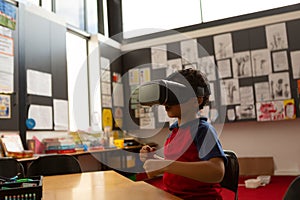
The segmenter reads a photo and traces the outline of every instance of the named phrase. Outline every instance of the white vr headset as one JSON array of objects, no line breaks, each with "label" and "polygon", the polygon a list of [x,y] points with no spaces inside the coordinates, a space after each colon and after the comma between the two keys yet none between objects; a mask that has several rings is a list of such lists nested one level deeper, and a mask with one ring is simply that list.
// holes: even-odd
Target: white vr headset
[{"label": "white vr headset", "polygon": [[139,90],[139,95],[138,100],[141,105],[145,105],[150,106],[157,104],[162,105],[175,105],[186,102],[188,100],[192,97],[202,97],[210,95],[210,90],[209,85],[206,85],[206,87],[198,87],[196,93],[195,92],[190,85],[190,87],[188,87],[181,83],[170,80],[160,79],[162,80],[157,80],[149,82],[146,83],[141,85],[138,90]]}]

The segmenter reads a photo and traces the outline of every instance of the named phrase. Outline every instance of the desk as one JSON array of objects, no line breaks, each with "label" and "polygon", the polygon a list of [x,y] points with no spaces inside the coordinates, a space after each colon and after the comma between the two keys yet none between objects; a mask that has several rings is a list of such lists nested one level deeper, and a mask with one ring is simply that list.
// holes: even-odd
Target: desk
[{"label": "desk", "polygon": [[96,172],[89,172],[78,174],[74,174],[53,176],[49,176],[43,177],[43,199],[50,200],[102,200],[100,199],[109,200],[139,200],[144,199],[155,200],[159,199],[166,200],[175,200],[179,198],[168,193],[142,181],[135,182],[121,175],[114,171],[100,171]]}]

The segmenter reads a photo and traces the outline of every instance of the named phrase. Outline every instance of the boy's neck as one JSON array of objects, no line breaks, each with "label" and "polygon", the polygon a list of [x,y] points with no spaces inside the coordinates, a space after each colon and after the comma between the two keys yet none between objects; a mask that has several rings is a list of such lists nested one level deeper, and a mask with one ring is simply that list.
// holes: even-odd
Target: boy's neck
[{"label": "boy's neck", "polygon": [[178,118],[178,126],[182,125],[186,123],[194,120],[198,118],[197,117],[195,114],[193,117],[188,117],[180,118],[182,117]]}]

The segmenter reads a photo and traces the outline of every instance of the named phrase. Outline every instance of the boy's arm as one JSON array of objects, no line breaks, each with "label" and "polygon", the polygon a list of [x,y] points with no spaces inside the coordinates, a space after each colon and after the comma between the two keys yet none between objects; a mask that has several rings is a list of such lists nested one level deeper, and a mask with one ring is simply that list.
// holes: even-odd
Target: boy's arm
[{"label": "boy's arm", "polygon": [[174,174],[182,176],[203,182],[212,183],[217,183],[222,181],[225,171],[224,162],[222,158],[213,158],[207,161],[191,162],[185,162],[165,160],[160,160],[150,159],[145,162],[144,167],[146,171],[149,178],[151,178],[161,174],[165,172]]}]

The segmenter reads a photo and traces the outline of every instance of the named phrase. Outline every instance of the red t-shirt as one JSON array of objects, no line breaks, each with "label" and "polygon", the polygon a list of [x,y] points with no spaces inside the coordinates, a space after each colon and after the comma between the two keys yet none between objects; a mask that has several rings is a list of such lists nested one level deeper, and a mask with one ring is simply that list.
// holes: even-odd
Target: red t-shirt
[{"label": "red t-shirt", "polygon": [[[164,153],[165,159],[170,160],[175,160],[185,162],[192,162],[204,160],[207,160],[213,157],[221,157],[226,158],[219,142],[215,134],[215,131],[212,126],[207,123],[205,119],[201,118],[199,121],[197,119],[196,125],[186,124],[179,128],[176,123],[171,126],[172,131],[165,143],[164,149]],[[221,188],[219,184],[205,183],[181,176],[173,174],[168,173],[164,173],[163,179],[164,187],[163,189],[171,193],[184,199],[212,199],[216,200],[222,199],[220,194]],[[213,144],[210,148],[206,143]]]}]

